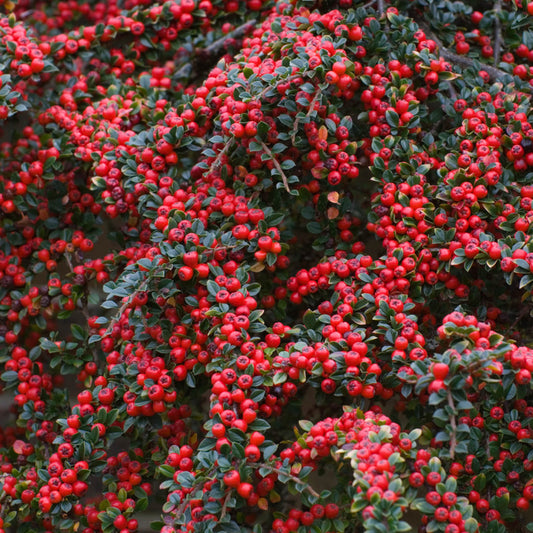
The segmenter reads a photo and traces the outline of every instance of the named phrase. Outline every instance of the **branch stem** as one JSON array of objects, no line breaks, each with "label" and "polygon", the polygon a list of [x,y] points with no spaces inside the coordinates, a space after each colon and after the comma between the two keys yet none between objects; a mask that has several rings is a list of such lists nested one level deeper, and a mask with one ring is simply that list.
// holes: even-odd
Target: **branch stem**
[{"label": "branch stem", "polygon": [[[318,99],[321,94],[320,88],[317,88],[313,98],[309,105],[308,111],[305,116],[306,120],[310,115],[314,109],[316,103]],[[300,120],[298,116],[295,120],[293,130],[291,136],[291,140],[292,144],[295,144],[296,137],[298,130]]]},{"label": "branch stem", "polygon": [[270,156],[275,168],[276,168],[281,175],[282,180],[286,191],[290,193],[291,191],[288,184],[288,179],[280,165],[275,156],[271,151],[266,145],[265,143],[261,141],[261,145],[264,151]]},{"label": "branch stem", "polygon": [[494,7],[495,26],[494,30],[495,34],[494,39],[494,46],[493,50],[494,56],[494,63],[495,68],[500,62],[500,53],[502,38],[502,30],[500,18],[501,8],[501,0],[496,0]]},{"label": "branch stem", "polygon": [[221,518],[222,518],[226,515],[227,511],[228,504],[231,497],[231,495],[232,491],[229,491],[224,499],[221,512]]},{"label": "branch stem", "polygon": [[204,52],[210,55],[218,53],[224,46],[227,41],[231,39],[235,39],[239,38],[243,36],[256,25],[257,21],[256,19],[252,19],[239,26],[232,31],[218,39],[209,45],[204,49]]},{"label": "branch stem", "polygon": [[[229,33],[218,39],[203,49],[200,49],[203,56],[211,56],[219,53],[222,49],[227,41],[231,39],[237,39],[243,36],[256,25],[257,21],[255,18],[239,26]],[[198,62],[199,58],[197,57],[191,59],[189,55],[189,60],[173,75],[177,78],[183,78],[188,76],[195,70],[192,64]]]},{"label": "branch stem", "polygon": [[[80,299],[81,305],[81,311],[84,317],[87,322],[89,321],[91,317],[88,309],[87,294],[87,287],[85,286],[84,293]],[[65,253],[64,256],[66,260],[71,273],[74,274],[74,268],[71,259],[71,253]],[[98,357],[94,349],[89,349],[92,356],[94,364],[98,362]]]},{"label": "branch stem", "polygon": [[281,475],[286,476],[292,481],[297,484],[304,485],[307,492],[317,499],[320,498],[320,494],[308,483],[295,476],[290,473],[285,472],[277,468],[267,464],[263,464],[257,465],[262,468],[266,468],[277,474]]},{"label": "branch stem", "polygon": [[447,399],[448,405],[452,411],[450,422],[451,429],[450,444],[450,458],[453,459],[455,454],[455,450],[457,445],[457,425],[455,415],[455,406],[452,394],[450,390],[448,390],[447,395]]},{"label": "branch stem", "polygon": [[221,160],[224,155],[229,151],[229,149],[233,143],[232,139],[225,144],[224,148],[220,151],[208,170],[207,173],[209,173],[218,169],[221,165]]},{"label": "branch stem", "polygon": [[[440,53],[443,58],[453,64],[456,64],[464,68],[474,67],[474,60],[467,56],[460,55],[447,49],[440,40],[427,25],[420,22],[419,25],[432,40],[434,40],[438,47]],[[485,63],[481,63],[482,69],[487,72],[491,80],[498,81],[504,77],[509,75],[508,73],[500,69]]]},{"label": "branch stem", "polygon": [[[125,311],[136,296],[140,293],[144,291],[149,284],[153,277],[152,275],[148,275],[140,284],[136,290],[131,294],[127,298],[122,304],[118,311],[114,316],[102,337],[102,338],[106,337],[111,334],[114,326],[118,322]],[[160,268],[154,272],[154,274],[160,271]]]}]

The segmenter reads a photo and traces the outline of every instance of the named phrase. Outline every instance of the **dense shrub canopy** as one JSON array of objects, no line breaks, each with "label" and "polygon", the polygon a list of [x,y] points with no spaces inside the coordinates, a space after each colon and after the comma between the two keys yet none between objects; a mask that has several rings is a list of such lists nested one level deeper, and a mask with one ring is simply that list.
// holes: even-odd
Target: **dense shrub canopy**
[{"label": "dense shrub canopy", "polygon": [[533,74],[533,3],[431,0],[356,2],[352,0],[110,0],[103,2],[3,0],[0,21],[0,392],[0,532],[134,532],[148,507],[162,517],[152,527],[162,532],[351,532],[368,531],[515,532],[532,530],[530,504],[533,499],[533,428],[531,294],[533,287],[533,113],[530,105]]}]

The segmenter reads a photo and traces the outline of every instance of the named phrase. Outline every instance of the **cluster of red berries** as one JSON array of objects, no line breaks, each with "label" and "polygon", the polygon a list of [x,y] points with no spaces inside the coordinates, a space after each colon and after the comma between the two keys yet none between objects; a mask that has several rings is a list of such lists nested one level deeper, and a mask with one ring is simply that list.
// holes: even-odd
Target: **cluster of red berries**
[{"label": "cluster of red berries", "polygon": [[[431,14],[426,2],[413,1],[403,13],[391,1],[385,12],[343,0],[330,6],[253,0],[133,0],[90,3],[18,1],[0,21],[0,115],[3,141],[0,147],[0,384],[10,406],[0,431],[0,529],[128,533],[139,528],[137,517],[153,498],[165,501],[160,529],[165,533],[270,529],[276,533],[309,529],[340,530],[353,520],[369,530],[404,529],[408,508],[421,514],[422,530],[450,533],[513,529],[531,503],[532,353],[524,326],[533,279],[531,167],[533,163],[530,48],[525,18],[505,4],[492,12],[451,12],[447,2],[438,3],[448,17],[444,39],[414,22]],[[467,40],[480,46],[482,58],[500,57],[505,64],[474,71]],[[336,486],[324,491],[322,472],[335,472]],[[497,22],[493,41],[487,22],[505,14],[506,28]],[[454,32],[459,61],[445,46]],[[292,437],[297,418],[301,420],[302,434]],[[98,494],[88,488],[93,480],[103,488]],[[24,127],[12,131],[11,125],[23,117]]]},{"label": "cluster of red berries", "polygon": [[[466,35],[463,31],[457,31],[454,36],[455,48],[456,52],[461,55],[468,54],[471,50],[471,45],[477,45],[483,58],[491,59],[496,57],[491,36],[478,28],[475,28]],[[501,62],[513,64],[513,74],[522,79],[530,79],[532,72],[529,65],[533,60],[533,55],[528,47],[525,43],[520,43],[515,47],[513,51],[510,50],[501,54]],[[473,11],[470,16],[472,22],[475,26],[484,25],[487,16],[499,17],[499,13],[485,14],[479,11]],[[500,50],[497,50],[497,57],[500,57]],[[533,10],[533,8],[528,8],[528,10]],[[496,46],[500,46],[498,42]]]}]

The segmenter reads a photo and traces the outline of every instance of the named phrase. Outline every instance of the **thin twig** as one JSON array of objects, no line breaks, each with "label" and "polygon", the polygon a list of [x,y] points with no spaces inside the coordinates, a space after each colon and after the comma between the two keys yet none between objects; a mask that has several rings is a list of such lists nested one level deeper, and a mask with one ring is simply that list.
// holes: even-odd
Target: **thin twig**
[{"label": "thin twig", "polygon": [[116,314],[115,314],[108,327],[102,336],[104,338],[111,334],[113,330],[113,328],[118,322],[125,311],[128,307],[133,298],[137,295],[139,291],[137,291],[131,295],[123,303]]},{"label": "thin twig", "polygon": [[[85,293],[83,297],[81,300],[82,304],[81,311],[87,321],[90,319],[90,315],[88,311],[87,304],[87,299]],[[74,269],[70,258],[70,254],[66,253],[64,256],[66,260],[70,270],[73,275],[74,273]]]},{"label": "thin twig", "polygon": [[220,518],[222,518],[226,515],[227,509],[228,504],[231,497],[231,491],[229,491],[224,499],[224,501],[222,507]]},{"label": "thin twig", "polygon": [[[314,109],[314,108],[319,96],[321,95],[321,91],[318,87],[312,100],[309,105],[308,111],[305,117],[306,120],[310,115]],[[299,117],[296,117],[293,129],[291,136],[291,141],[294,146],[295,142],[295,141],[298,130],[300,119],[299,121]]]},{"label": "thin twig", "polygon": [[513,330],[524,317],[530,313],[530,309],[527,307],[522,307],[522,308],[516,318],[513,322],[510,327],[511,330]]},{"label": "thin twig", "polygon": [[450,422],[451,429],[450,444],[450,459],[454,459],[455,449],[457,445],[457,427],[455,415],[455,406],[452,394],[450,390],[448,390],[447,395],[448,405],[452,411]]},{"label": "thin twig", "polygon": [[218,170],[218,169],[221,165],[221,160],[222,158],[227,152],[233,143],[233,139],[230,139],[226,144],[223,149],[219,152],[216,158],[211,165],[208,170],[207,173]]},{"label": "thin twig", "polygon": [[66,260],[68,265],[71,272],[72,273],[74,273],[74,269],[70,258],[70,253],[65,253],[64,256]]},{"label": "thin twig", "polygon": [[494,7],[495,25],[494,48],[493,47],[494,57],[494,66],[498,65],[500,61],[500,51],[502,39],[502,31],[500,18],[501,8],[501,0],[496,0]]},{"label": "thin twig", "polygon": [[[80,300],[81,302],[81,311],[84,317],[87,322],[90,320],[91,316],[88,310],[88,306],[86,290],[85,289],[83,295]],[[64,256],[66,260],[71,273],[74,274],[74,270],[70,255],[70,253],[65,253]],[[94,364],[98,362],[98,357],[94,349],[90,348],[90,353],[92,356]]]},{"label": "thin twig", "polygon": [[320,498],[320,494],[316,490],[312,488],[310,484],[291,474],[283,471],[270,465],[266,464],[260,464],[259,466],[262,468],[266,468],[277,474],[282,475],[288,477],[292,481],[300,485],[304,485],[306,489],[310,494],[316,498]]},{"label": "thin twig", "polygon": [[205,48],[203,52],[209,55],[213,55],[219,52],[224,46],[227,41],[231,39],[237,39],[243,36],[256,25],[257,21],[255,18],[251,20],[246,22],[229,33],[218,39]]},{"label": "thin twig", "polygon": [[[106,337],[112,333],[113,328],[119,321],[121,317],[125,311],[129,306],[134,299],[139,293],[143,292],[151,280],[153,280],[153,276],[149,276],[144,279],[133,293],[129,295],[117,312],[114,316],[103,335],[102,334],[102,338]],[[160,271],[159,268],[154,274]]]},{"label": "thin twig", "polygon": [[188,77],[189,76],[193,69],[192,64],[191,62],[188,62],[185,64],[177,71],[176,72],[173,77],[177,79],[184,78]]},{"label": "thin twig", "polygon": [[291,75],[284,79],[276,80],[277,81],[276,85],[268,85],[256,96],[253,98],[259,101],[260,100],[272,89],[276,89],[277,85],[281,84],[282,83],[289,82],[289,83],[294,80],[301,77],[301,73],[299,73]]},{"label": "thin twig", "polygon": [[378,13],[380,17],[383,15],[384,11],[384,1],[382,0],[378,0],[377,3],[378,4],[377,9]]},{"label": "thin twig", "polygon": [[270,156],[273,163],[275,167],[281,175],[281,176],[285,189],[290,193],[291,191],[289,187],[287,177],[284,172],[279,163],[272,152],[271,151],[265,144],[265,143],[261,141],[261,145],[264,151]]},{"label": "thin twig", "polygon": [[[196,479],[192,487],[190,492],[184,499],[180,504],[175,513],[176,518],[181,518],[187,507],[190,503],[190,498],[187,496],[195,494],[195,492],[201,485],[206,483],[205,477],[201,477],[200,479]],[[210,476],[214,471],[214,467],[211,467],[205,474],[206,477]]]}]

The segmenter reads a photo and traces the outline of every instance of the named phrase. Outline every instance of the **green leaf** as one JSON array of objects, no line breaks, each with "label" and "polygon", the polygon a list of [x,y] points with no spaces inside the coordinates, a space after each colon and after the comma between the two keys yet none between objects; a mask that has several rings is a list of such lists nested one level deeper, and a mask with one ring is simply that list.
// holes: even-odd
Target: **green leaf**
[{"label": "green leaf", "polygon": [[18,381],[18,373],[14,371],[6,371],[1,374],[0,378],[6,383]]},{"label": "green leaf", "polygon": [[158,467],[158,471],[163,475],[168,478],[172,478],[175,472],[175,469],[169,465],[161,465]]},{"label": "green leaf", "polygon": [[296,164],[293,160],[289,159],[282,161],[280,165],[283,170],[289,170],[294,167],[296,166]]},{"label": "green leaf", "polygon": [[215,296],[217,295],[220,290],[220,288],[216,282],[212,280],[208,280],[207,283],[207,289],[210,295]]},{"label": "green leaf", "polygon": [[465,520],[464,526],[464,530],[468,533],[477,533],[475,532],[479,530],[479,524],[475,518],[472,517]]},{"label": "green leaf", "polygon": [[298,423],[301,428],[306,432],[309,432],[313,426],[313,424],[311,421],[305,420],[300,420]]},{"label": "green leaf", "polygon": [[76,324],[71,324],[71,331],[74,338],[80,341],[84,341],[86,338],[87,334],[86,332],[80,325]]},{"label": "green leaf", "polygon": [[262,448],[262,452],[264,459],[265,460],[269,460],[273,454],[277,452],[276,451],[278,447],[276,444],[272,443],[268,445],[263,447]]},{"label": "green leaf", "polygon": [[258,419],[255,420],[255,421],[250,424],[249,428],[254,431],[265,432],[269,430],[271,426],[270,425],[266,420]]},{"label": "green leaf", "polygon": [[322,225],[317,222],[309,222],[306,227],[309,232],[316,235],[322,233],[323,230]]},{"label": "green leaf", "polygon": [[420,499],[416,501],[415,501],[413,505],[413,509],[417,510],[426,515],[433,515],[435,511],[435,507],[424,500]]},{"label": "green leaf", "polygon": [[388,109],[385,113],[385,116],[388,124],[396,128],[399,126],[399,116],[397,112],[392,109]]}]

